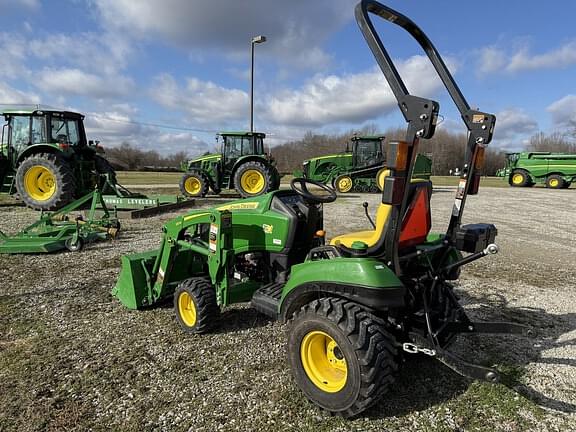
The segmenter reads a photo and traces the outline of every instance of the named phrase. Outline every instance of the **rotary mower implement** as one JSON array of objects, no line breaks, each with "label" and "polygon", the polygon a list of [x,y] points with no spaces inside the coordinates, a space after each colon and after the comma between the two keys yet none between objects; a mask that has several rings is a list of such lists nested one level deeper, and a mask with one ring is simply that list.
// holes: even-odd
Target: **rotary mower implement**
[{"label": "rotary mower implement", "polygon": [[[84,245],[95,241],[111,239],[116,237],[120,228],[118,220],[110,214],[98,189],[54,212],[42,213],[39,220],[18,233],[14,235],[7,235],[0,231],[0,253],[14,254],[27,253],[48,253],[67,249],[75,252],[81,250]],[[86,219],[80,215],[73,217],[69,214],[73,212],[82,210],[90,202],[90,207]],[[100,217],[96,216],[98,206],[104,214]]]},{"label": "rotary mower implement", "polygon": [[[424,354],[437,359],[462,375],[495,383],[500,378],[497,370],[468,362],[447,350],[458,334],[479,333],[527,333],[526,327],[509,323],[477,323],[470,320],[459,302],[451,281],[458,278],[462,266],[499,250],[494,243],[497,231],[494,225],[483,223],[460,225],[467,196],[477,193],[484,150],[491,140],[495,122],[494,115],[470,109],[439,54],[425,34],[410,19],[375,1],[363,0],[356,8],[356,19],[398,102],[407,123],[405,139],[387,144],[387,166],[390,171],[383,183],[382,200],[377,210],[373,229],[336,236],[326,245],[323,221],[323,205],[337,200],[336,193],[331,187],[312,179],[294,178],[290,190],[281,190],[180,216],[163,226],[164,237],[158,249],[123,257],[121,274],[112,293],[129,309],[145,309],[173,298],[176,318],[182,329],[189,333],[205,333],[217,324],[220,308],[235,303],[249,301],[256,310],[288,324],[286,351],[296,385],[313,403],[333,414],[351,418],[378,402],[390,388],[405,355]],[[412,179],[419,142],[434,135],[439,106],[437,102],[409,94],[372,24],[370,13],[407,30],[423,48],[459,110],[469,133],[465,166],[457,191],[447,231],[443,233],[431,233],[431,182],[424,179]]]}]

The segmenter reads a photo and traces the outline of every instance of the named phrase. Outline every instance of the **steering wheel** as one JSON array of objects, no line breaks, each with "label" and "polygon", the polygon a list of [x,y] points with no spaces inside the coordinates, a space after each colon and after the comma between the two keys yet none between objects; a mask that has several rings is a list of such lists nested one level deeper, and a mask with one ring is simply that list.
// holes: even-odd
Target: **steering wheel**
[{"label": "steering wheel", "polygon": [[[323,183],[314,180],[303,178],[293,178],[290,184],[291,189],[306,200],[313,203],[329,203],[335,201],[337,197],[335,190],[331,187]],[[307,187],[308,184],[316,186],[329,194],[327,195],[323,195],[315,194],[309,191]]]}]

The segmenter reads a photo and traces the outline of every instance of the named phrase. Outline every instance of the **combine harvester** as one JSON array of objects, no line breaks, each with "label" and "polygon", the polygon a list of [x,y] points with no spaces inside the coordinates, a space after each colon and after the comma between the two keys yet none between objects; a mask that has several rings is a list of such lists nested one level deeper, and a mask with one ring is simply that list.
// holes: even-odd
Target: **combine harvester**
[{"label": "combine harvester", "polygon": [[506,153],[506,166],[498,171],[496,175],[507,179],[509,184],[514,187],[530,187],[536,184],[544,184],[547,188],[558,189],[564,189],[569,188],[572,183],[576,181],[576,154],[544,152],[522,152],[518,153]]},{"label": "combine harvester", "polygon": [[[364,0],[356,8],[356,19],[401,108],[407,124],[405,140],[388,143],[387,167],[390,171],[384,182],[374,230],[349,233],[332,239],[329,245],[324,243],[323,204],[336,201],[336,193],[330,186],[305,178],[292,179],[291,190],[279,190],[257,197],[236,201],[216,208],[194,211],[171,220],[163,228],[164,237],[158,249],[122,257],[122,271],[112,293],[129,309],[146,309],[172,299],[177,320],[186,333],[202,333],[217,325],[220,308],[238,302],[250,302],[256,310],[288,324],[286,353],[296,384],[313,403],[333,414],[349,417],[358,415],[380,400],[391,387],[404,355],[424,354],[440,361],[458,373],[476,379],[498,382],[499,373],[496,369],[471,363],[455,355],[448,349],[458,334],[483,333],[526,333],[526,327],[517,324],[470,321],[451,282],[458,278],[462,266],[499,250],[494,243],[497,231],[494,225],[482,223],[462,225],[461,221],[467,197],[477,193],[485,148],[492,138],[496,116],[470,108],[438,53],[423,31],[410,19],[375,1]],[[423,48],[459,110],[469,133],[465,162],[446,233],[431,233],[431,183],[426,180],[411,180],[420,140],[433,137],[439,109],[437,101],[410,95],[372,24],[370,13],[409,32]],[[193,361],[200,365],[203,359],[199,354]]]}]

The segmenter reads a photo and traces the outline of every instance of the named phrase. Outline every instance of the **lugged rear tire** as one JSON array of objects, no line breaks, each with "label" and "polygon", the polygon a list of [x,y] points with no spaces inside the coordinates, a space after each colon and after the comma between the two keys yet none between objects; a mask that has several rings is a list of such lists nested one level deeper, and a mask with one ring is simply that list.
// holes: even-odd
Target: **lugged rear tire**
[{"label": "lugged rear tire", "polygon": [[220,314],[220,310],[217,304],[216,295],[215,291],[208,280],[203,278],[192,278],[182,281],[177,287],[174,294],[174,306],[177,321],[185,333],[205,333],[212,329]]},{"label": "lugged rear tire", "polygon": [[244,198],[259,196],[273,190],[273,176],[272,169],[264,163],[252,160],[241,165],[236,171],[234,175],[234,185],[237,192]]},{"label": "lugged rear tire", "polygon": [[55,210],[60,208],[73,201],[75,197],[76,189],[76,184],[74,175],[72,169],[67,161],[62,157],[56,154],[44,153],[32,155],[25,159],[18,167],[15,180],[17,192],[24,203],[29,207],[36,210]]},{"label": "lugged rear tire", "polygon": [[389,389],[394,380],[394,375],[398,368],[398,353],[394,336],[385,329],[385,322],[356,303],[344,299],[332,298],[322,298],[305,305],[294,316],[289,323],[287,349],[289,360],[294,378],[298,386],[311,401],[332,414],[347,417],[356,416],[377,402]]}]

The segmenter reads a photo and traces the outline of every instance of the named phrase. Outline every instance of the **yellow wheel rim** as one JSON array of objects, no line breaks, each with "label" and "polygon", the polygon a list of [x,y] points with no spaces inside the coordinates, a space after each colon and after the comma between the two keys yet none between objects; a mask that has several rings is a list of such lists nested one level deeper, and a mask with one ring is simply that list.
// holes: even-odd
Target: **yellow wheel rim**
[{"label": "yellow wheel rim", "polygon": [[190,177],[186,179],[184,183],[184,187],[187,193],[191,195],[195,195],[199,193],[200,193],[202,185],[200,180],[198,178],[194,177]]},{"label": "yellow wheel rim", "polygon": [[300,351],[302,364],[305,372],[308,377],[314,385],[323,391],[329,393],[335,393],[343,389],[347,380],[347,366],[346,361],[342,352],[333,338],[326,333],[321,331],[312,331],[303,338]]},{"label": "yellow wheel rim", "polygon": [[189,327],[193,327],[196,323],[197,317],[196,308],[192,298],[189,293],[185,292],[181,292],[178,298],[178,312],[183,322]]},{"label": "yellow wheel rim", "polygon": [[376,180],[377,186],[381,192],[383,190],[385,178],[390,175],[390,170],[388,169],[381,169],[377,174]]},{"label": "yellow wheel rim", "polygon": [[240,181],[242,189],[246,192],[250,194],[256,194],[261,193],[265,186],[265,179],[263,175],[260,171],[253,169],[249,169],[242,174]]},{"label": "yellow wheel rim", "polygon": [[549,182],[550,187],[555,188],[559,186],[559,181],[556,179],[551,179]]},{"label": "yellow wheel rim", "polygon": [[24,185],[26,193],[33,199],[37,201],[48,201],[55,193],[57,188],[55,175],[50,169],[41,165],[34,165],[25,172],[24,179]]},{"label": "yellow wheel rim", "polygon": [[353,183],[352,179],[348,176],[345,176],[337,180],[337,188],[339,192],[348,192],[352,189]]},{"label": "yellow wheel rim", "polygon": [[521,174],[514,174],[512,178],[512,180],[513,184],[517,185],[521,184],[524,180],[524,176]]}]

